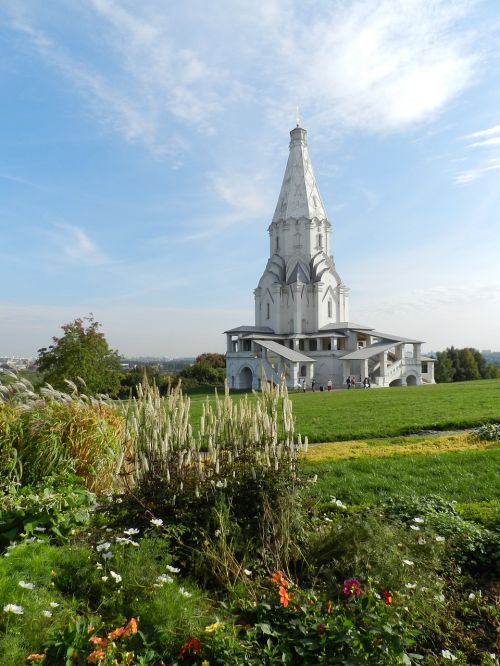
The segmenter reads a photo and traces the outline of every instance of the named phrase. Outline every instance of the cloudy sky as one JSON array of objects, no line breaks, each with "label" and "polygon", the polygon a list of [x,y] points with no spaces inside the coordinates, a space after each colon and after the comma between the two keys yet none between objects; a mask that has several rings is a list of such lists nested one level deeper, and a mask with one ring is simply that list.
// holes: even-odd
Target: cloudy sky
[{"label": "cloudy sky", "polygon": [[57,333],[61,324],[94,312],[112,346],[125,355],[177,356],[224,350],[223,329],[253,321],[253,291],[267,262],[268,232],[286,163],[289,135],[299,105],[321,194],[333,227],[333,251],[338,270],[351,291],[351,320],[385,331],[426,340],[428,351],[452,345],[500,350],[500,6],[497,0],[265,0],[185,0],[181,3],[164,0],[2,0],[0,14],[0,355],[33,355]]}]

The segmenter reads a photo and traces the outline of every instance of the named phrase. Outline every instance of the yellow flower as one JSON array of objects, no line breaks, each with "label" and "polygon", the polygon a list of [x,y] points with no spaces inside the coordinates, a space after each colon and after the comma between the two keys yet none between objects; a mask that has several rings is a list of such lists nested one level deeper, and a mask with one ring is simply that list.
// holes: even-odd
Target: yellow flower
[{"label": "yellow flower", "polygon": [[210,666],[210,662],[208,660],[204,660],[201,664],[201,666]]},{"label": "yellow flower", "polygon": [[212,633],[223,627],[223,623],[219,622],[215,622],[215,623],[205,627],[205,632],[208,633]]}]

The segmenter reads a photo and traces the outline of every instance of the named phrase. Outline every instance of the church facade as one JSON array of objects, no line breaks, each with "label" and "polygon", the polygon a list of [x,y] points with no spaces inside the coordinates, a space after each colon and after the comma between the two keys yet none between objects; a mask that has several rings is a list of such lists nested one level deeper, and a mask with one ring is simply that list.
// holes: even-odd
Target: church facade
[{"label": "church facade", "polygon": [[353,377],[360,386],[365,378],[378,387],[414,385],[434,382],[434,360],[421,355],[421,341],[380,332],[368,326],[352,323],[349,318],[349,288],[345,285],[336,269],[332,253],[331,224],[328,219],[317,185],[309,155],[306,130],[298,126],[290,132],[290,152],[275,212],[269,228],[269,257],[266,267],[255,291],[255,324],[239,326],[225,332],[227,339],[226,370],[230,388],[259,388],[262,374],[275,383],[285,374],[288,387],[307,386],[345,386],[347,377]]}]

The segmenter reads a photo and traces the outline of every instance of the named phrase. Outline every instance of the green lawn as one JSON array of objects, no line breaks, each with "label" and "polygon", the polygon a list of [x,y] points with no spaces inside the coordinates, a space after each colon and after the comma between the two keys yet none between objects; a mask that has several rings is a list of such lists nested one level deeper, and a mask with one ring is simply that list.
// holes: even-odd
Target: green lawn
[{"label": "green lawn", "polygon": [[500,499],[500,446],[482,451],[453,452],[441,454],[356,459],[314,463],[303,463],[301,468],[304,475],[311,477],[317,474],[318,482],[311,485],[310,494],[325,498],[332,495],[349,504],[373,505],[379,503],[382,498],[405,495],[416,496],[435,494],[447,499],[463,503],[484,502],[494,499]]},{"label": "green lawn", "polygon": [[[291,393],[296,421],[296,431],[308,436],[310,442],[324,442],[362,438],[404,435],[424,429],[449,429],[471,427],[486,422],[500,422],[500,379],[414,387],[362,390],[337,390],[330,392]],[[201,404],[206,396],[192,396],[192,415],[194,427],[198,423],[201,412]]]}]

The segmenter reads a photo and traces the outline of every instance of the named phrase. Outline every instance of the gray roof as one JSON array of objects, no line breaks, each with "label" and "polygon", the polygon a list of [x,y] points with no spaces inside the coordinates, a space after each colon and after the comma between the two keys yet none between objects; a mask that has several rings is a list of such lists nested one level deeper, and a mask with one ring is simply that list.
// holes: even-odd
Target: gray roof
[{"label": "gray roof", "polygon": [[383,352],[388,350],[394,346],[394,342],[390,343],[379,342],[349,353],[341,357],[340,356],[341,360],[364,360],[372,357]]},{"label": "gray roof", "polygon": [[392,340],[397,342],[414,343],[421,343],[422,341],[414,339],[411,339],[391,334],[384,333],[371,329],[367,332],[365,329],[361,329],[353,328],[361,333],[366,333],[369,335],[381,338],[388,340]]},{"label": "gray roof", "polygon": [[255,333],[274,334],[274,330],[269,327],[263,327],[248,325],[242,325],[235,328],[226,331],[223,333],[245,333],[243,332],[251,333]]},{"label": "gray roof", "polygon": [[293,362],[315,362],[315,360],[303,354],[278,343],[274,341],[260,339],[255,341],[256,343],[265,348],[276,353],[286,359]]}]

